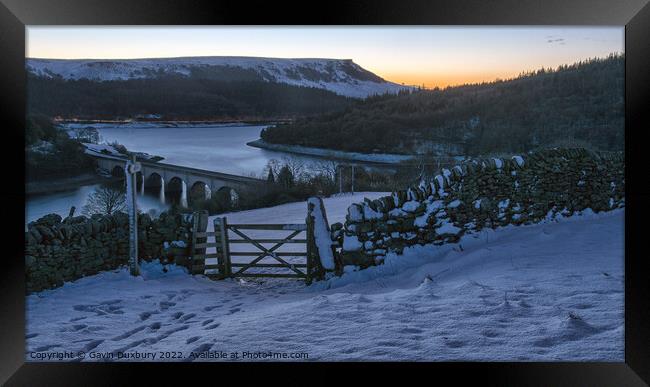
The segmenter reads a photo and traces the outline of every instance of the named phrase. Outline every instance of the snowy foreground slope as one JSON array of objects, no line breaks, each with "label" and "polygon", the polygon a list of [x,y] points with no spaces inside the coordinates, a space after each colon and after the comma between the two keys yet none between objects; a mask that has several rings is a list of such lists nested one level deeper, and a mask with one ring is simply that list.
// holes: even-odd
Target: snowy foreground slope
[{"label": "snowy foreground slope", "polygon": [[302,58],[296,59],[253,57],[184,57],[180,58],[163,58],[116,60],[99,60],[93,59],[69,60],[28,58],[26,62],[27,71],[40,77],[53,78],[57,77],[68,80],[86,79],[96,81],[104,81],[153,78],[169,75],[191,76],[199,71],[205,76],[227,73],[234,77],[233,71],[251,71],[260,81],[284,83],[291,85],[325,89],[341,95],[358,98],[363,98],[375,94],[396,93],[400,90],[412,88],[387,81],[359,66],[351,60],[341,59]]},{"label": "snowy foreground slope", "polygon": [[[308,353],[308,360],[519,360],[624,361],[624,210],[595,214],[588,211],[584,214],[529,226],[512,226],[463,237],[459,245],[409,247],[402,256],[388,255],[384,265],[353,272],[306,287],[298,281],[283,280],[247,281],[213,281],[201,276],[191,276],[173,265],[166,274],[159,263],[143,263],[141,278],[129,277],[127,269],[106,272],[27,297],[27,361],[35,361],[67,351],[84,352],[84,361],[124,360],[120,353],[161,361],[160,351],[175,351],[180,360],[195,361],[215,360],[217,352],[258,353],[242,360],[283,360],[266,356],[270,353]],[[229,222],[299,222],[305,217],[306,203],[298,203],[228,215]],[[330,222],[342,220],[346,206],[360,198],[348,196],[324,200]]]}]

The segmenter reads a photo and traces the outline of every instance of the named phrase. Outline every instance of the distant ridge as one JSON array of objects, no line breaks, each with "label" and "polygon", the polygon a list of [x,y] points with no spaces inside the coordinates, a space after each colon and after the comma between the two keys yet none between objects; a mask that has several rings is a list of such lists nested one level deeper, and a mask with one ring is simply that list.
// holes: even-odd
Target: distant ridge
[{"label": "distant ridge", "polygon": [[38,77],[71,80],[87,79],[93,81],[113,81],[139,79],[153,79],[171,76],[196,77],[224,81],[257,81],[283,83],[289,85],[318,88],[330,91],[339,95],[356,98],[364,98],[372,95],[393,94],[410,87],[387,81],[356,64],[350,59],[334,59],[312,58],[287,59],[281,58],[212,56],[210,57],[189,57],[169,58],[104,60],[100,59],[51,59],[27,58],[26,65],[27,71]]}]

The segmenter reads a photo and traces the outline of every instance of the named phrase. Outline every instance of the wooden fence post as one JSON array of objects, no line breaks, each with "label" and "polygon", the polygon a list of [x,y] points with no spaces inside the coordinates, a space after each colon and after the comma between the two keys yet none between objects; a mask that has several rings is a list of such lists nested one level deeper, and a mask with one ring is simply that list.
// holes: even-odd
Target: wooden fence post
[{"label": "wooden fence post", "polygon": [[218,217],[214,219],[214,224],[217,258],[220,272],[223,278],[230,277],[232,272],[230,255],[229,250],[229,243],[227,223],[227,219],[224,217]]},{"label": "wooden fence post", "polygon": [[[206,247],[200,248],[195,247],[198,245],[207,243],[207,237],[197,237],[197,233],[205,233],[207,230],[208,216],[208,212],[204,210],[204,211],[192,213],[192,233],[190,245],[190,258],[187,266],[191,274],[203,274],[196,271],[194,268],[196,261],[194,257],[197,255],[205,255],[206,251]],[[204,260],[201,266],[205,265]]]},{"label": "wooden fence post", "polygon": [[307,239],[306,248],[307,261],[306,274],[306,283],[310,285],[313,279],[317,274],[315,272],[318,266],[315,261],[319,257],[315,253],[317,250],[315,243],[314,228],[314,220],[312,214],[313,208],[313,204],[308,202],[308,213],[306,219],[306,241]]},{"label": "wooden fence post", "polygon": [[192,215],[192,235],[190,245],[190,258],[187,264],[188,271],[192,274],[196,274],[194,268],[195,258],[193,257],[203,253],[197,253],[197,249],[196,246],[198,242],[197,233],[199,228],[199,224],[198,213],[194,212]]}]

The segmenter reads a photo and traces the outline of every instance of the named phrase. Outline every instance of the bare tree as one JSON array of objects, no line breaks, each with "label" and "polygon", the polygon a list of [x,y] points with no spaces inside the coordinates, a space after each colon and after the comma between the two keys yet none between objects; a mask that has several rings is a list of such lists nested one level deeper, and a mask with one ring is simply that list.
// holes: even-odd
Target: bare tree
[{"label": "bare tree", "polygon": [[295,180],[301,180],[305,177],[306,171],[306,167],[305,162],[297,158],[285,156],[282,159],[283,164],[289,169]]},{"label": "bare tree", "polygon": [[83,208],[83,215],[90,216],[94,214],[99,214],[110,215],[118,211],[122,211],[126,210],[126,198],[125,191],[122,189],[106,185],[101,185],[103,186],[96,187],[94,191],[89,194],[87,202]]},{"label": "bare tree", "polygon": [[278,177],[277,181],[281,186],[285,188],[289,188],[293,187],[295,182],[295,178],[290,169],[287,165],[284,165],[278,174]]},{"label": "bare tree", "polygon": [[288,168],[290,173],[296,181],[306,178],[307,170],[305,162],[299,159],[292,157],[288,156],[284,156],[281,160],[271,159],[268,161],[264,171],[268,176],[269,170],[275,177],[279,176],[280,172],[284,167]]},{"label": "bare tree", "polygon": [[310,165],[310,168],[320,174],[325,176],[331,180],[334,181],[337,175],[337,170],[339,166],[339,162],[332,160],[324,160],[322,161],[315,162]]},{"label": "bare tree", "polygon": [[267,163],[265,169],[264,168],[264,173],[268,174],[270,171],[274,176],[278,176],[280,170],[282,166],[278,159],[270,159]]}]

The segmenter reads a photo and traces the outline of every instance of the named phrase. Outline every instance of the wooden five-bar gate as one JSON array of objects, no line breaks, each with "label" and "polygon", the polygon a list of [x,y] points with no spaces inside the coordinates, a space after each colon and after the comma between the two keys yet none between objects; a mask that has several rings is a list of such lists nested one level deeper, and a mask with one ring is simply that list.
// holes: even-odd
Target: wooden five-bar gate
[{"label": "wooden five-bar gate", "polygon": [[[313,218],[308,216],[304,224],[228,224],[226,217],[218,217],[214,219],[214,231],[207,232],[207,219],[203,220],[205,224],[201,227],[199,217],[195,216],[193,222],[193,233],[192,238],[190,267],[193,274],[203,274],[207,276],[219,278],[256,277],[272,277],[305,279],[309,284],[319,269],[318,255],[315,250]],[[250,235],[250,230],[281,231],[288,231],[286,235],[280,238],[255,238]],[[288,244],[296,244],[303,245],[301,251],[277,251],[283,246]],[[251,251],[231,251],[232,244],[240,244],[247,245]],[[233,262],[232,257],[248,257],[253,258],[246,262]],[[216,259],[217,263],[206,263],[206,259]],[[253,269],[265,269],[261,272],[251,272]],[[261,262],[270,258],[273,263]],[[215,248],[216,252],[206,252],[211,248]],[[230,236],[236,236],[241,237],[236,239]],[[271,247],[263,246],[271,243]]]}]

